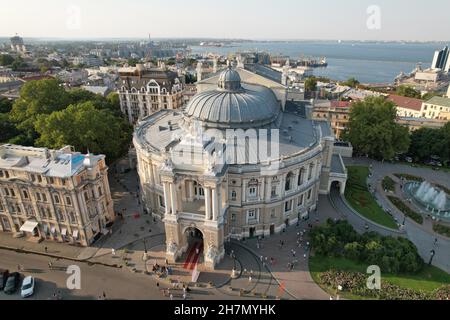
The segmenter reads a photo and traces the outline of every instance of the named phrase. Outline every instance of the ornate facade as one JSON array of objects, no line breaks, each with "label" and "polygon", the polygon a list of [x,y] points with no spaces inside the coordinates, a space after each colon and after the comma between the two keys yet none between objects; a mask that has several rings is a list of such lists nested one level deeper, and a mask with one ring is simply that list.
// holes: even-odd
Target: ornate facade
[{"label": "ornate facade", "polygon": [[111,198],[104,155],[81,154],[71,151],[69,146],[59,150],[51,150],[44,148],[25,147],[7,144],[0,147],[0,231],[10,232],[17,236],[26,236],[37,242],[43,239],[53,240],[86,246],[90,245],[100,234],[106,233],[108,225],[114,221],[113,203]]},{"label": "ornate facade", "polygon": [[[347,176],[341,157],[333,153],[334,139],[327,122],[316,122],[301,116],[297,110],[284,110],[285,98],[282,94],[280,85],[254,74],[250,78],[248,70],[229,68],[207,81],[216,81],[216,89],[200,90],[183,111],[162,110],[144,119],[136,128],[134,139],[137,154],[138,172],[143,192],[143,200],[148,210],[161,217],[165,224],[167,257],[172,263],[185,254],[191,245],[189,233],[195,230],[202,235],[204,253],[202,262],[209,268],[213,268],[224,257],[224,242],[230,238],[243,238],[272,235],[308,216],[310,211],[316,209],[319,193],[327,193],[335,180],[343,193]],[[242,72],[251,82],[241,82]]]},{"label": "ornate facade", "polygon": [[183,95],[184,85],[178,77],[176,73],[162,69],[147,69],[142,65],[137,64],[136,68],[124,68],[119,70],[120,79],[118,85],[121,111],[127,116],[129,122],[133,124],[157,111],[164,109],[178,109],[184,104]]}]

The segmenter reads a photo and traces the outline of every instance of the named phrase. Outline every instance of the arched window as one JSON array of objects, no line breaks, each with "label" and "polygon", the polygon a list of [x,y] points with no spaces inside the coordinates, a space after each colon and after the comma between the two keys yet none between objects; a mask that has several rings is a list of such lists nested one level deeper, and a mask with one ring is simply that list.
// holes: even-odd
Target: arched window
[{"label": "arched window", "polygon": [[302,167],[299,171],[298,180],[297,182],[298,186],[302,185],[303,183],[305,171],[304,167],[303,169]]},{"label": "arched window", "polygon": [[311,163],[309,167],[308,181],[309,180],[311,180],[313,176],[314,167],[315,167],[313,163]]},{"label": "arched window", "polygon": [[285,190],[286,191],[292,190],[291,189],[292,185],[293,173],[291,172],[289,172],[286,177]]}]

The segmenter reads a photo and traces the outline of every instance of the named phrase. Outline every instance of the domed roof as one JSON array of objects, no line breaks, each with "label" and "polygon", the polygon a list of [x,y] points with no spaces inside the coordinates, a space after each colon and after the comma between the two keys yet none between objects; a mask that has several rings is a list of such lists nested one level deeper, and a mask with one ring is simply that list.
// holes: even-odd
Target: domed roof
[{"label": "domed roof", "polygon": [[203,122],[206,126],[218,128],[236,128],[255,127],[268,124],[275,121],[280,111],[280,107],[273,92],[269,89],[260,85],[241,84],[241,79],[238,72],[230,68],[228,68],[220,74],[217,89],[200,93],[194,96],[184,111],[186,117]]},{"label": "domed roof", "polygon": [[221,89],[226,90],[236,91],[241,89],[241,79],[239,73],[231,68],[232,67],[228,67],[226,70],[221,73],[219,79],[218,83],[218,87]]}]

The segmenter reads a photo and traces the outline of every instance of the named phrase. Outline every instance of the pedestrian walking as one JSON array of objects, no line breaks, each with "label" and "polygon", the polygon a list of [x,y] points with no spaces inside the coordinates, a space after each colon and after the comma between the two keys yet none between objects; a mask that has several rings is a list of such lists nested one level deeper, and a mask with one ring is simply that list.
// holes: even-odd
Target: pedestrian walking
[{"label": "pedestrian walking", "polygon": [[183,300],[186,300],[186,293],[184,291],[183,296]]},{"label": "pedestrian walking", "polygon": [[158,289],[160,285],[158,281],[156,284],[156,285]]},{"label": "pedestrian walking", "polygon": [[170,294],[170,300],[173,300],[173,294]]},{"label": "pedestrian walking", "polygon": [[196,255],[199,255],[199,248],[196,248]]},{"label": "pedestrian walking", "polygon": [[46,245],[44,248],[45,253],[49,252],[48,251],[48,249]]},{"label": "pedestrian walking", "polygon": [[252,282],[252,278],[253,277],[249,276],[249,282]]},{"label": "pedestrian walking", "polygon": [[52,261],[48,262],[48,265],[49,269],[52,269],[52,262],[50,262]]},{"label": "pedestrian walking", "polygon": [[307,256],[305,253],[304,256],[305,261]]},{"label": "pedestrian walking", "polygon": [[112,255],[113,256],[117,255],[116,254],[115,249],[113,248],[111,249]]},{"label": "pedestrian walking", "polygon": [[103,290],[103,298],[106,299],[106,294]]}]

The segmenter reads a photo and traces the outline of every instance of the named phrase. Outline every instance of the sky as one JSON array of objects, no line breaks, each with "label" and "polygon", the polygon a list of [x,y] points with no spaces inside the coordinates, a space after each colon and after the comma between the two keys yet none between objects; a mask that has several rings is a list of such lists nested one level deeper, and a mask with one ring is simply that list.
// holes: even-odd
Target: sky
[{"label": "sky", "polygon": [[299,40],[304,39],[341,40],[397,40],[420,41],[443,41],[450,40],[450,0],[252,0],[61,0],[0,0],[0,37],[8,37],[17,33],[23,37],[58,38],[147,38],[149,33],[154,38],[229,38],[264,40]]}]

